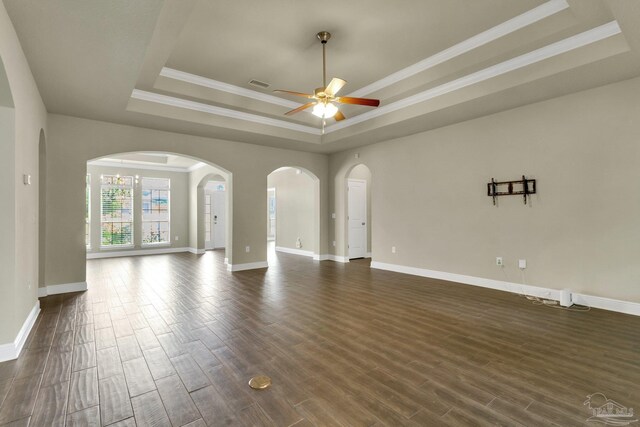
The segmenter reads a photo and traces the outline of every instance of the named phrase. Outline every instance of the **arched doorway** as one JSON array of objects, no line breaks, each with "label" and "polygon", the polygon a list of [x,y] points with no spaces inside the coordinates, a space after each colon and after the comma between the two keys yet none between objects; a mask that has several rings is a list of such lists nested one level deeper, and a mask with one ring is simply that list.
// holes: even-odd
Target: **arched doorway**
[{"label": "arched doorway", "polygon": [[318,177],[309,171],[303,168],[293,166],[277,168],[267,176],[267,211],[265,219],[267,223],[267,234],[266,238],[269,250],[312,257],[319,260],[320,248],[320,181]]},{"label": "arched doorway", "polygon": [[[203,253],[205,249],[204,230],[204,188],[208,178],[217,177],[224,181],[227,198],[231,195],[231,174],[214,164],[185,155],[165,152],[145,152],[114,153],[87,162],[87,210],[86,219],[88,232],[86,241],[87,258],[99,258],[179,252]],[[226,208],[227,225],[225,229],[225,240],[231,240],[231,206],[228,202]],[[232,245],[225,244],[227,251]]]},{"label": "arched doorway", "polygon": [[207,250],[227,249],[229,240],[227,238],[228,231],[230,198],[229,177],[222,172],[209,166],[202,173],[209,172],[199,180],[197,189],[198,199],[197,212],[198,210],[198,254]]}]

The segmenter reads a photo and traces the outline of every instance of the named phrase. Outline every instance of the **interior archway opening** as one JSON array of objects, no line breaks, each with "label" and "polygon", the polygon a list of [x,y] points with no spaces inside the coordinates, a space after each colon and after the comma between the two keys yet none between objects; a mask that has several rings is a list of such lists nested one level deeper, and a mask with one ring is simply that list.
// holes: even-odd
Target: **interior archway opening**
[{"label": "interior archway opening", "polygon": [[218,257],[226,261],[232,259],[231,250],[232,232],[231,195],[232,173],[208,161],[179,154],[163,152],[130,152],[114,154],[87,162],[85,219],[86,225],[85,242],[88,259],[184,252],[202,254],[206,251],[205,220],[205,195],[208,183],[214,181],[223,185],[224,225],[219,233],[222,237],[222,243],[215,248],[226,252]]},{"label": "interior archway opening", "polygon": [[267,214],[266,212],[268,259],[270,264],[278,261],[276,253],[280,252],[319,259],[320,247],[320,182],[318,176],[303,168],[292,166],[279,168],[267,175]]}]

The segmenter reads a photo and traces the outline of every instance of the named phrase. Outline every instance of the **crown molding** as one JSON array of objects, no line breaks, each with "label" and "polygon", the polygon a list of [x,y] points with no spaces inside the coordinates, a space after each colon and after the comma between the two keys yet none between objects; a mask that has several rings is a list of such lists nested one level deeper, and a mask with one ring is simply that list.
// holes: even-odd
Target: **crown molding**
[{"label": "crown molding", "polygon": [[319,136],[321,135],[321,130],[310,126],[302,125],[282,120],[225,108],[183,99],[151,92],[134,89],[130,98],[182,108],[245,121],[272,126]]},{"label": "crown molding", "polygon": [[410,77],[498,39],[557,13],[570,7],[565,0],[552,0],[487,30],[414,64],[402,69],[351,93],[347,96],[362,97],[399,82]]},{"label": "crown molding", "polygon": [[204,77],[166,67],[163,67],[160,73],[161,76],[213,89],[225,92],[244,97],[253,99],[294,109],[302,105],[302,104],[291,101],[275,96],[252,90]]},{"label": "crown molding", "polygon": [[484,69],[389,104],[377,108],[329,126],[325,128],[325,134],[329,133],[405,108],[490,79],[576,49],[605,39],[621,33],[621,29],[617,21],[612,21],[608,23],[549,45]]}]

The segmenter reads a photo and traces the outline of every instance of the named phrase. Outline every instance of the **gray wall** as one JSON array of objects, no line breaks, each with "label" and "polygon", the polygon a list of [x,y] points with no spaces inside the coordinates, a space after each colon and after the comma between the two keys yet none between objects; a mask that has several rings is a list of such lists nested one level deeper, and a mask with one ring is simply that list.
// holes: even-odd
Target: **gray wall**
[{"label": "gray wall", "polygon": [[[188,226],[189,221],[188,186],[189,182],[188,173],[131,168],[127,167],[111,167],[91,165],[87,165],[87,173],[91,175],[91,248],[86,252],[91,253],[109,252],[114,250],[121,251],[127,251],[145,249],[152,249],[159,246],[142,246],[142,225],[141,194],[143,177],[160,178],[167,178],[171,179],[170,206],[170,229],[171,239],[169,244],[162,244],[161,248],[174,247],[188,247],[189,243]],[[134,247],[128,248],[113,248],[101,249],[100,212],[101,208],[100,197],[100,177],[102,175],[140,176],[140,182],[134,189]]]},{"label": "gray wall", "polygon": [[[337,219],[331,222],[331,234],[338,242],[336,254],[346,254],[344,180],[352,165],[363,163],[370,167],[375,182],[372,186],[372,251],[374,261],[512,282],[524,281],[516,264],[521,257],[529,262],[524,277],[527,284],[557,289],[567,288],[580,293],[640,302],[640,196],[640,79],[633,79],[439,129],[336,154],[331,156],[332,198],[331,211],[337,212]],[[496,208],[486,194],[486,185],[492,177],[501,180],[519,179],[524,174],[537,180],[538,192],[525,207],[521,196],[500,197]],[[495,256],[503,256],[506,264],[502,269],[495,265]],[[391,246],[397,246],[397,253],[391,253]]]},{"label": "gray wall", "polygon": [[[145,151],[167,152],[199,159],[213,164],[230,173],[233,191],[232,200],[233,221],[231,233],[227,234],[227,241],[231,241],[231,253],[227,255],[232,265],[267,261],[266,223],[263,214],[267,210],[265,194],[268,174],[281,166],[295,166],[309,170],[320,178],[320,211],[324,213],[320,220],[321,253],[327,253],[328,199],[328,156],[288,150],[147,129],[51,114],[48,118],[49,133],[47,149],[48,163],[48,195],[57,194],[49,199],[47,217],[48,238],[46,252],[46,285],[82,282],[86,277],[84,234],[84,201],[86,161],[118,153]],[[245,246],[250,246],[250,252],[245,252]]]},{"label": "gray wall", "polygon": [[316,222],[318,213],[317,199],[318,195],[318,181],[304,172],[297,174],[296,169],[290,168],[279,171],[275,171],[268,176],[267,187],[276,189],[276,238],[275,243],[277,247],[296,249],[296,241],[299,236],[302,244],[301,250],[310,251],[317,255],[318,233]]},{"label": "gray wall", "polygon": [[[0,56],[6,72],[6,77],[0,91],[5,99],[9,88],[14,106],[13,138],[9,136],[12,124],[7,111],[3,113],[2,124],[3,132],[1,146],[0,169],[11,174],[1,189],[3,218],[9,221],[4,238],[5,242],[0,250],[3,270],[0,284],[0,344],[12,343],[37,301],[38,273],[38,232],[39,212],[38,208],[39,174],[38,146],[41,130],[47,131],[46,121],[47,117],[45,108],[12,24],[6,12],[4,4],[0,1]],[[23,185],[22,180],[23,174],[30,174],[32,185]]]}]

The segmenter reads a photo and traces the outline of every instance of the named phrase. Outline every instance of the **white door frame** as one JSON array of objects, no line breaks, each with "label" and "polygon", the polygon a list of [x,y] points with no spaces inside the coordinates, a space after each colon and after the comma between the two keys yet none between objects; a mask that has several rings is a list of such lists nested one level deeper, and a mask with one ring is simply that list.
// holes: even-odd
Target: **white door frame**
[{"label": "white door frame", "polygon": [[[267,190],[267,205],[268,203],[267,210],[268,229],[267,240],[269,241],[276,241],[277,224],[274,222],[277,221],[277,192],[275,187],[268,187]],[[273,198],[275,201],[276,212],[274,213],[275,217],[272,225],[272,220],[270,216],[269,197],[269,192],[273,192]],[[269,234],[272,228],[274,231],[273,235]]]},{"label": "white door frame", "polygon": [[363,205],[364,207],[365,229],[363,234],[364,246],[364,251],[362,257],[366,259],[368,252],[368,232],[367,234],[368,226],[367,221],[368,215],[368,211],[367,206],[368,202],[367,197],[367,180],[348,178],[346,187],[347,195],[347,207],[346,212],[347,234],[346,238],[347,246],[347,259],[361,258],[360,256],[352,257],[350,251],[350,247],[349,243],[350,241],[349,232],[350,226],[349,221],[349,196],[350,198],[349,183],[354,182],[362,183],[364,186],[364,201]]}]

